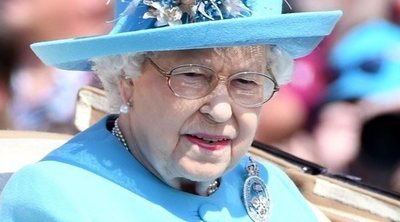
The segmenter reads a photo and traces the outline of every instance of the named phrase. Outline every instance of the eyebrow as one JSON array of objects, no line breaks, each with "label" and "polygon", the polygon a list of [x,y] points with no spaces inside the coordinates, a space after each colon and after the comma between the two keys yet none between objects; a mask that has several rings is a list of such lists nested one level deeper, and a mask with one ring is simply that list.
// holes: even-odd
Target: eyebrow
[{"label": "eyebrow", "polygon": [[[176,51],[175,53],[180,53],[173,58],[177,61],[172,61],[169,59],[165,59],[172,54],[160,52],[155,54],[157,56],[149,56],[150,59],[154,59],[160,67],[166,71],[170,71],[172,69],[178,66],[188,64],[194,64],[208,67],[217,72],[220,70],[218,66],[215,65],[217,61],[212,57],[221,57],[221,54],[216,54],[212,52],[210,54],[206,53],[202,53],[199,57],[198,50]],[[261,65],[264,59],[265,64],[265,58],[260,56],[247,58],[245,52],[242,56],[243,65],[240,67],[235,67],[231,73],[244,72],[248,71],[259,72],[267,72],[268,68],[267,65],[269,64]],[[221,62],[221,66],[227,65],[232,67],[236,64],[230,61],[235,58],[230,54],[223,56],[224,60],[220,60]]]}]

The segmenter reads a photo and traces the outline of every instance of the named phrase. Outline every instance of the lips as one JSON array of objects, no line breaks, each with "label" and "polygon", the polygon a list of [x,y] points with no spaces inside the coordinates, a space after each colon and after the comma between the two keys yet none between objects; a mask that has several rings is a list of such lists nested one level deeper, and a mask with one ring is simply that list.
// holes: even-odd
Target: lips
[{"label": "lips", "polygon": [[199,146],[201,148],[213,151],[222,149],[226,147],[230,144],[231,140],[229,137],[203,134],[185,134],[186,138],[192,143]]}]

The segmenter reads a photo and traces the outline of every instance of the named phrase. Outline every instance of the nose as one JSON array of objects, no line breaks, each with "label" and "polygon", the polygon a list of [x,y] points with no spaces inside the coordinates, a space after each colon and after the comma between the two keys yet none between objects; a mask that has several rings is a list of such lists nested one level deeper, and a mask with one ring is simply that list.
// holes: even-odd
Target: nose
[{"label": "nose", "polygon": [[223,84],[220,84],[210,95],[206,97],[207,99],[206,103],[202,106],[200,110],[202,113],[207,115],[207,117],[214,121],[218,123],[222,123],[228,121],[232,116],[232,108],[231,104],[232,102],[226,88]]}]

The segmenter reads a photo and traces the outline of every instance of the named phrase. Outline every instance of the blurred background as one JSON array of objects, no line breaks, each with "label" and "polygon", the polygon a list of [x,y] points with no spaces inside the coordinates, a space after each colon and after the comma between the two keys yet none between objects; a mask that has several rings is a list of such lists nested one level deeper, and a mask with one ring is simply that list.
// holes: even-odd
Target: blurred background
[{"label": "blurred background", "polygon": [[83,85],[95,84],[96,80],[91,73],[81,72],[72,72],[60,70],[43,65],[30,49],[30,44],[35,42],[107,33],[111,27],[111,23],[106,22],[113,19],[113,4],[107,5],[105,0],[1,0],[0,4],[0,52],[1,56],[0,67],[1,76],[0,83],[1,88],[0,99],[1,128],[21,130],[52,131],[50,132],[77,133],[72,121],[77,92]]},{"label": "blurred background", "polygon": [[[256,140],[273,145],[296,156],[326,166],[331,173],[354,175],[375,186],[394,191],[400,192],[400,0],[304,0],[300,1],[288,0],[284,7],[285,13],[341,9],[344,14],[334,32],[310,55],[295,62],[294,82],[283,87],[275,97],[263,107],[259,129],[256,136]],[[32,52],[28,46],[34,42],[107,33],[111,27],[110,22],[113,18],[113,6],[105,0],[1,0],[0,4],[0,129],[47,131],[72,134],[78,132],[72,123],[77,92],[84,85],[99,85],[92,73],[63,71],[43,65]]]},{"label": "blurred background", "polygon": [[297,12],[341,9],[344,14],[331,36],[325,39],[311,55],[296,61],[294,73],[294,81],[280,90],[279,94],[264,106],[256,139],[262,142],[274,145],[285,151],[328,168],[331,173],[354,175],[375,186],[400,192],[400,0],[305,0],[299,1],[291,0],[284,10],[288,13]]}]

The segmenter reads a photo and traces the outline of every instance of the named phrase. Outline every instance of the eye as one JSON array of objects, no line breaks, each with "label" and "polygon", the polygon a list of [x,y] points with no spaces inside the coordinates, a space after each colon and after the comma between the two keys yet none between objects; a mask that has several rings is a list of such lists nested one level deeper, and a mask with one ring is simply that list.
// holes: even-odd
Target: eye
[{"label": "eye", "polygon": [[172,69],[171,75],[175,78],[187,83],[206,83],[211,82],[214,75],[213,71],[212,70],[202,66],[196,65],[186,65],[175,68],[173,71]]},{"label": "eye", "polygon": [[254,80],[242,79],[237,79],[238,82],[242,84],[248,84],[246,85],[251,84],[257,84]]},{"label": "eye", "polygon": [[258,85],[254,80],[242,79],[237,79],[233,81],[236,86],[242,87],[241,88],[245,89],[249,88],[250,89],[257,86]]},{"label": "eye", "polygon": [[232,87],[243,90],[254,90],[262,85],[261,79],[256,76],[248,75],[249,76],[244,75],[235,78],[231,80],[231,83],[230,83]]},{"label": "eye", "polygon": [[192,80],[198,79],[202,79],[206,77],[206,75],[202,73],[189,72],[185,72],[185,73],[176,74],[176,75],[180,75],[183,77],[181,78],[194,79]]}]

